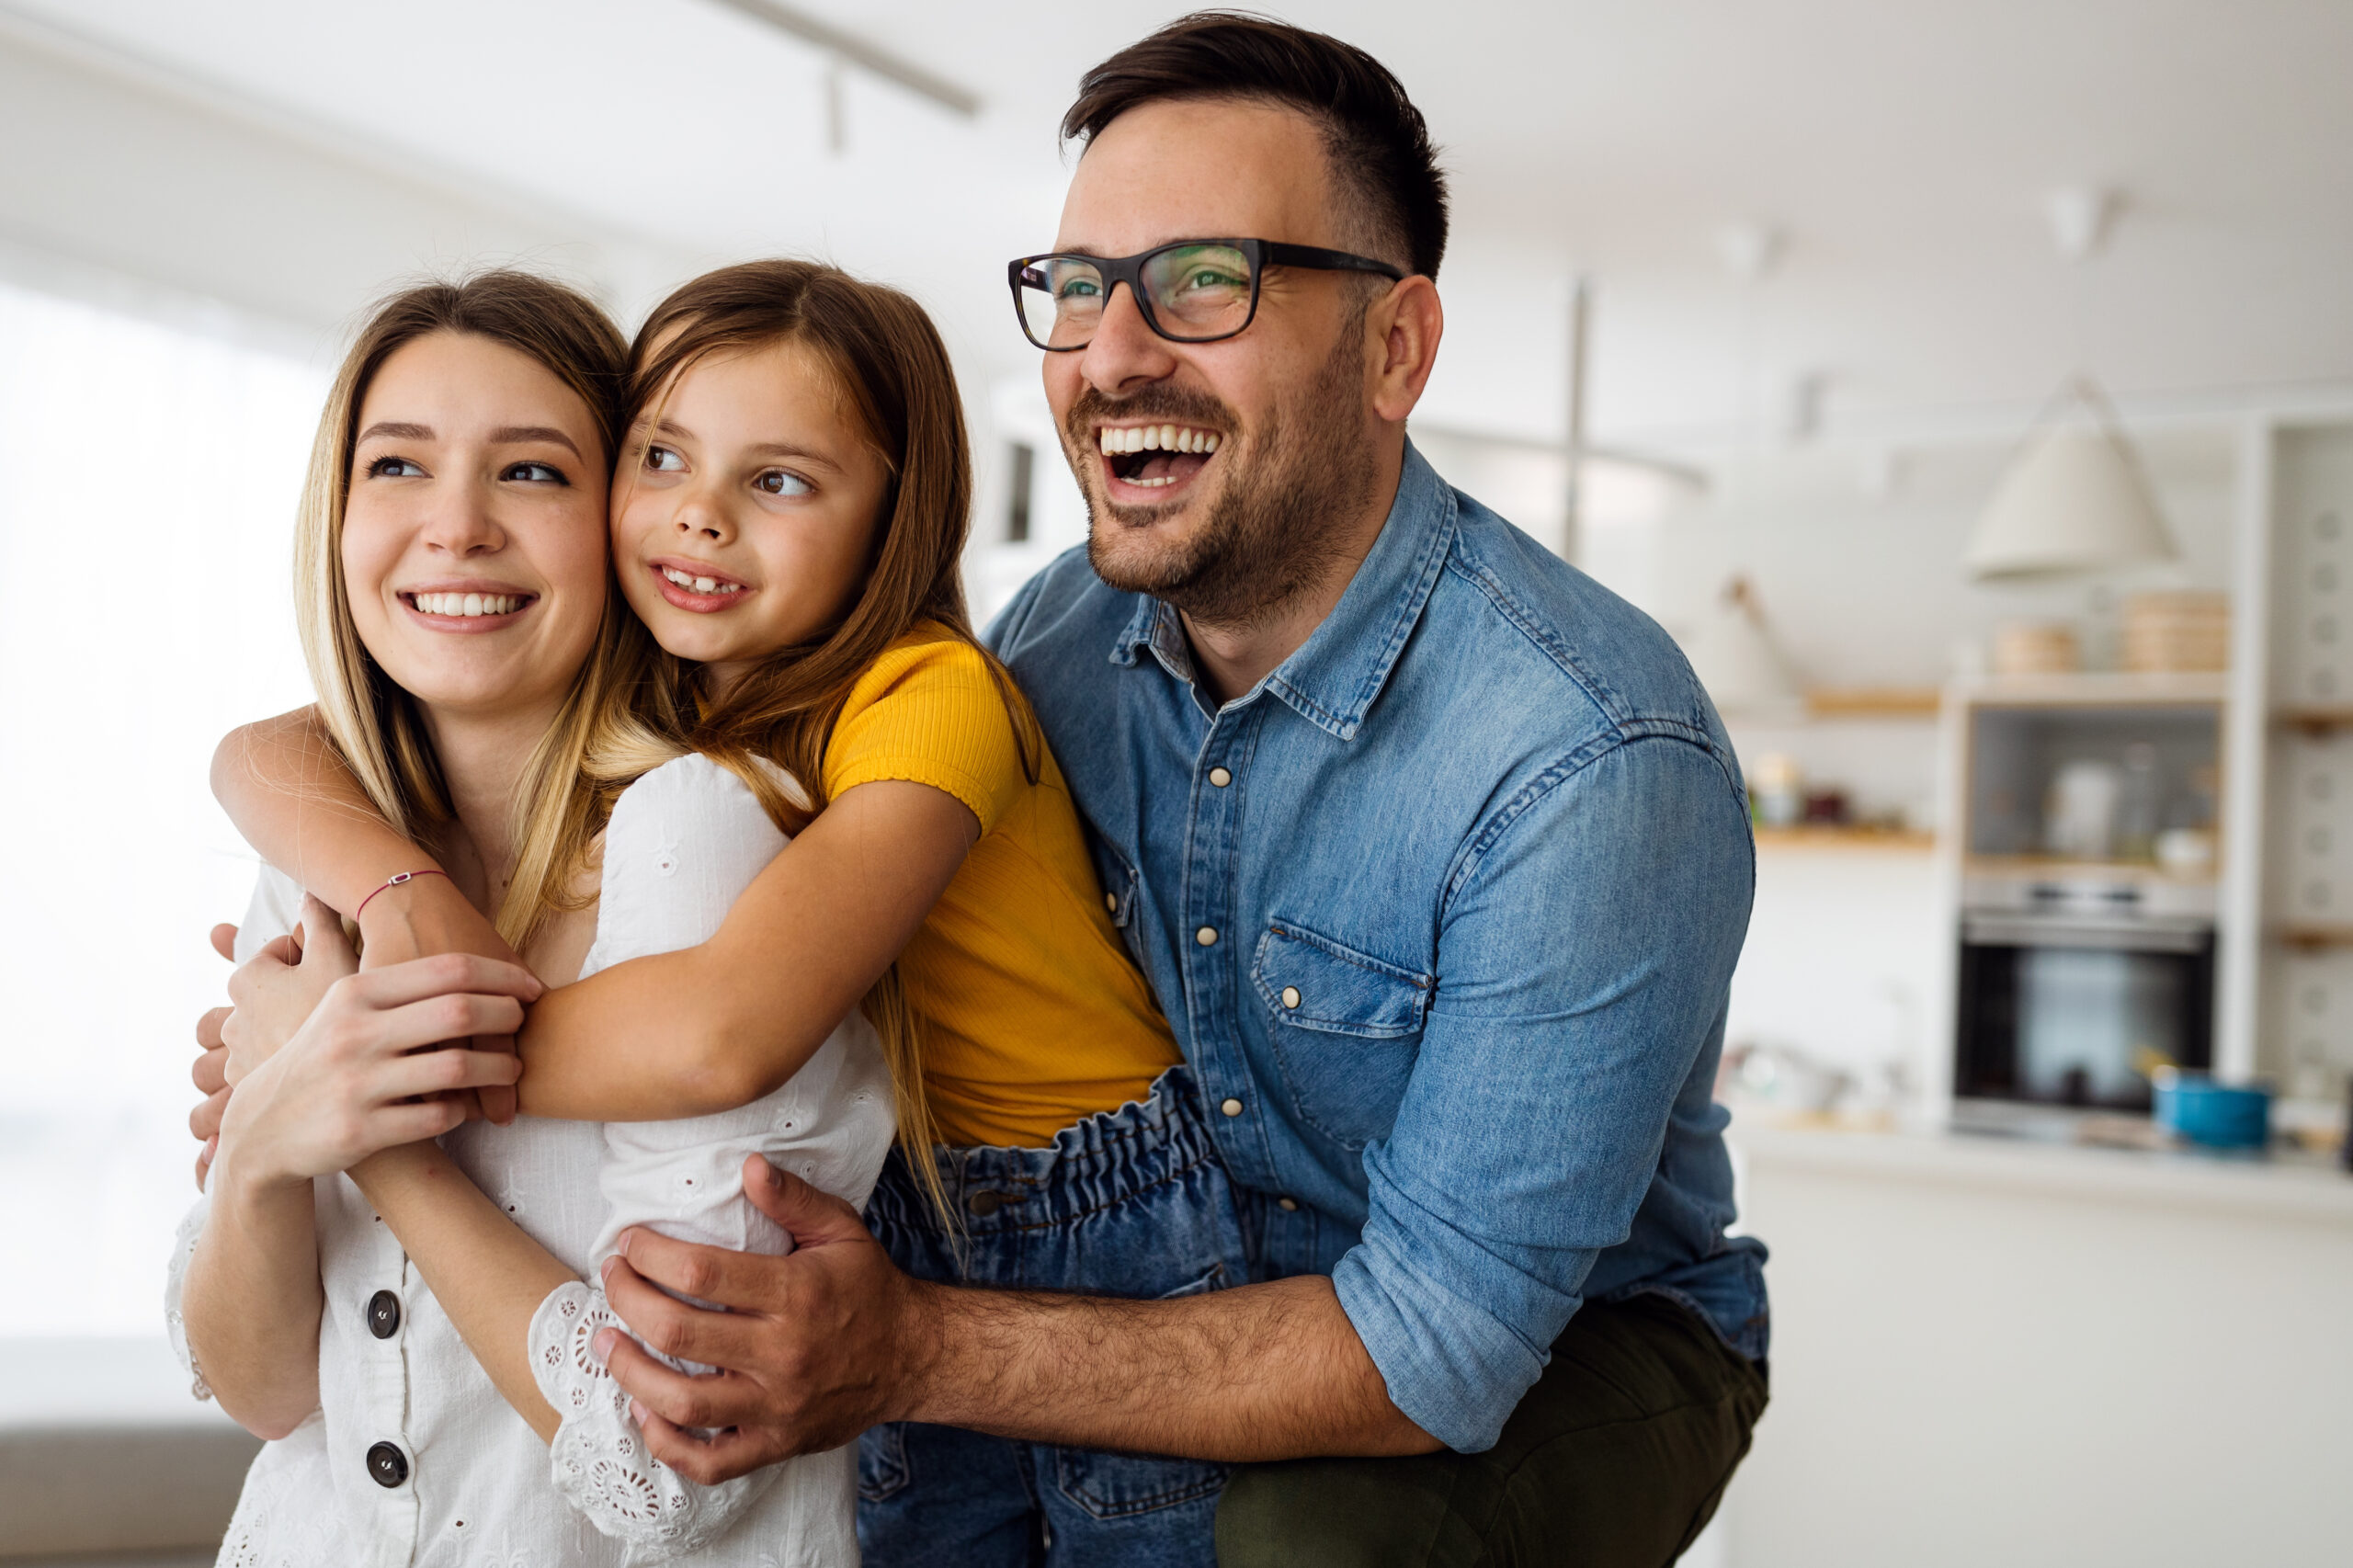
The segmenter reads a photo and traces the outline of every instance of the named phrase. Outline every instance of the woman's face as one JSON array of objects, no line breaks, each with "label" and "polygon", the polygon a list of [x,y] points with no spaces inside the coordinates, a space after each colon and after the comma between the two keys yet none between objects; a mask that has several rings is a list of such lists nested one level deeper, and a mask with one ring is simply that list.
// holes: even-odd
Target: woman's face
[{"label": "woman's face", "polygon": [[608,480],[595,418],[583,400],[531,357],[482,336],[441,331],[404,344],[380,367],[361,403],[342,538],[342,565],[359,639],[390,677],[438,717],[551,717],[594,644],[606,601]]},{"label": "woman's face", "polygon": [[889,472],[840,398],[835,374],[819,355],[789,341],[751,351],[699,359],[673,384],[654,423],[635,427],[625,449],[620,501],[612,523],[614,559],[627,599],[666,652],[708,665],[722,691],[756,661],[824,632],[848,610],[862,587]]}]

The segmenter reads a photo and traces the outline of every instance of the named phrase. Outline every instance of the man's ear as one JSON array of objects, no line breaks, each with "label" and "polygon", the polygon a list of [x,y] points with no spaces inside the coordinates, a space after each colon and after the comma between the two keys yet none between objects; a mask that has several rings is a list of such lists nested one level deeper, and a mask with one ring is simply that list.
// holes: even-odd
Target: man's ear
[{"label": "man's ear", "polygon": [[1372,404],[1377,415],[1389,423],[1403,423],[1419,401],[1433,368],[1443,328],[1443,309],[1433,279],[1417,274],[1397,283],[1368,312],[1367,325],[1376,357]]}]

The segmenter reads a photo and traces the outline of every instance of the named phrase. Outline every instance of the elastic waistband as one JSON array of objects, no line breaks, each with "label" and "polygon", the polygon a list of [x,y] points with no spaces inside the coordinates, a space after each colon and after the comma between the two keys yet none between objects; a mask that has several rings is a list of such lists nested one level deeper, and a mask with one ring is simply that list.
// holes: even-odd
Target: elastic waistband
[{"label": "elastic waistband", "polygon": [[[1049,1146],[1031,1148],[987,1146],[937,1150],[938,1167],[945,1194],[967,1233],[975,1236],[1063,1223],[1118,1204],[1219,1159],[1189,1069],[1181,1064],[1169,1068],[1154,1082],[1146,1099],[1093,1116],[1062,1130]],[[899,1150],[894,1150],[869,1206],[870,1223],[935,1231],[938,1223]]]}]

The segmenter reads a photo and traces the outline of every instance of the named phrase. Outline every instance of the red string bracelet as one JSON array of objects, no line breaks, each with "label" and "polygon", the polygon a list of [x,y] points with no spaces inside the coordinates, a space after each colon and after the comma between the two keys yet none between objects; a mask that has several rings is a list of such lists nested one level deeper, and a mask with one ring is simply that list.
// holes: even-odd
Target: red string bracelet
[{"label": "red string bracelet", "polygon": [[421,869],[395,874],[364,898],[353,914],[353,922],[357,923],[369,902],[380,893],[391,888],[405,884],[419,877],[429,876],[447,876],[446,872],[436,869],[428,868]]}]

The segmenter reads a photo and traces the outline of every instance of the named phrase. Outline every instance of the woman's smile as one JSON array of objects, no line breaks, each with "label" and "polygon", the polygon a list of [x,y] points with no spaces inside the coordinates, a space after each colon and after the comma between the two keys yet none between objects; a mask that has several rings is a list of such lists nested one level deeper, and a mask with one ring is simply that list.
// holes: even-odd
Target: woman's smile
[{"label": "woman's smile", "polygon": [[539,596],[513,585],[478,578],[434,581],[394,590],[394,597],[404,608],[412,623],[431,631],[468,634],[488,633],[517,625],[539,599]]}]

